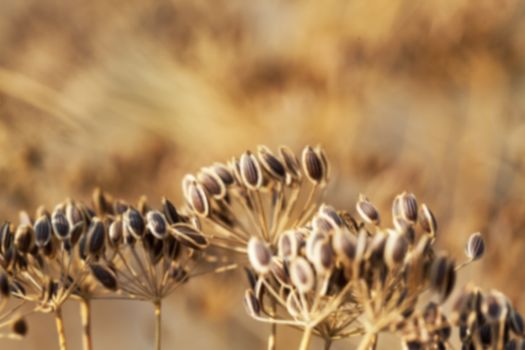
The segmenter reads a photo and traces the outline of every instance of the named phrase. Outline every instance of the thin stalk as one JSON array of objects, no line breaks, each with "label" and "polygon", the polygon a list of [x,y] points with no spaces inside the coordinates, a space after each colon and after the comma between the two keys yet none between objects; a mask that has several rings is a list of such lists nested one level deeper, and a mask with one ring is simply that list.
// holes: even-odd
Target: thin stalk
[{"label": "thin stalk", "polygon": [[310,342],[313,328],[309,326],[307,326],[304,330],[303,337],[302,337],[300,345],[299,350],[307,350],[309,347]]},{"label": "thin stalk", "polygon": [[[268,339],[267,350],[275,350],[276,348],[276,340],[277,324],[272,322],[271,326],[271,330]],[[276,301],[274,300],[273,299],[271,307],[270,316],[273,318],[275,315],[276,305]]]},{"label": "thin stalk", "polygon": [[66,340],[65,333],[64,325],[61,308],[60,307],[55,310],[54,314],[56,327],[58,336],[60,350],[67,350]]},{"label": "thin stalk", "polygon": [[83,350],[91,350],[93,349],[91,329],[91,309],[90,300],[85,298],[80,299],[80,310],[82,326],[83,333],[82,334],[82,338]]},{"label": "thin stalk", "polygon": [[330,338],[326,338],[325,341],[324,346],[324,350],[330,350],[332,343],[332,339]]},{"label": "thin stalk", "polygon": [[161,299],[154,301],[155,313],[155,348],[156,350],[160,350],[161,348]]},{"label": "thin stalk", "polygon": [[373,333],[367,333],[364,337],[359,345],[358,350],[375,350],[377,341],[377,334]]}]

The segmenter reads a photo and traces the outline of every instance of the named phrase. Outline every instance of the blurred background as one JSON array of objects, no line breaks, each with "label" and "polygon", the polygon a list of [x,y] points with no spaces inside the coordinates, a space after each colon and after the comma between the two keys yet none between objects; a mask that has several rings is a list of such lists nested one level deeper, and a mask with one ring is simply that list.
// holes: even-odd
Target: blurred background
[{"label": "blurred background", "polygon": [[[516,0],[431,0],[418,2],[403,0],[344,1],[282,0],[177,0],[107,0],[79,1],[0,0],[0,212],[3,218],[15,221],[22,208],[33,212],[40,203],[50,207],[67,197],[89,201],[92,189],[98,185],[115,196],[132,201],[144,194],[155,204],[164,195],[181,203],[181,176],[213,161],[222,161],[262,143],[274,148],[286,143],[298,152],[306,144],[323,144],[332,165],[332,181],[325,200],[342,208],[352,209],[360,191],[381,208],[388,211],[394,195],[407,189],[434,210],[440,226],[439,245],[452,251],[461,261],[465,239],[471,232],[482,231],[489,247],[487,257],[463,271],[460,284],[472,280],[486,288],[502,289],[524,311],[525,216],[525,1]],[[267,328],[244,315],[237,275],[224,275],[196,280],[180,290],[165,304],[164,345],[183,349],[263,349]],[[151,349],[153,315],[148,304],[113,302],[94,303],[95,349]],[[57,349],[55,331],[51,316],[38,315],[30,319],[30,336],[21,342],[0,340],[0,349]],[[80,349],[78,306],[74,303],[66,305],[66,329],[71,349]],[[291,330],[278,338],[278,346],[294,349],[300,336]]]}]

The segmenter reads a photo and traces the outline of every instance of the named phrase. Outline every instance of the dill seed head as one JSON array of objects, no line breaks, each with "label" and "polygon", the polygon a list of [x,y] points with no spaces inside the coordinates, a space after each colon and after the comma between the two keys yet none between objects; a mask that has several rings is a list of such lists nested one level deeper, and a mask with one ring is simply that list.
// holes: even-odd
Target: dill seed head
[{"label": "dill seed head", "polygon": [[482,235],[478,232],[473,234],[469,237],[467,244],[465,248],[465,253],[469,259],[474,260],[472,261],[480,259],[483,255],[485,250],[485,244]]}]

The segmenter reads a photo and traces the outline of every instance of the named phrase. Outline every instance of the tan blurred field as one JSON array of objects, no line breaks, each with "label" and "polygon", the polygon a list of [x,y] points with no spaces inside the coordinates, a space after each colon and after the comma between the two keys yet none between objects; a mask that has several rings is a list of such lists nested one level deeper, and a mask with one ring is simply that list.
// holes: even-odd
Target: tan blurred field
[{"label": "tan blurred field", "polygon": [[[469,233],[480,230],[487,239],[488,253],[485,259],[464,271],[461,283],[472,280],[484,287],[500,288],[523,310],[525,306],[524,282],[525,220],[525,1],[513,0],[354,1],[268,0],[118,1],[0,0],[0,212],[3,218],[15,221],[19,210],[51,205],[67,197],[89,200],[92,189],[97,185],[118,197],[133,201],[143,194],[156,203],[163,194],[181,203],[181,176],[215,160],[223,160],[262,143],[273,147],[286,143],[297,151],[305,144],[323,144],[331,161],[333,179],[325,200],[340,207],[352,209],[360,192],[387,211],[395,194],[408,189],[433,208],[440,226],[439,244],[460,256]],[[232,274],[196,280],[174,295],[167,306],[164,341],[167,348],[194,349],[263,349],[266,328],[244,316],[239,282]],[[101,302],[95,306],[95,349],[149,349],[153,333],[148,304]],[[51,318],[41,315],[30,319],[31,334],[24,342],[0,341],[0,349],[56,349],[56,339]],[[77,304],[68,304],[66,310],[67,332],[73,349],[80,349]],[[299,335],[292,331],[277,344],[296,346]]]}]

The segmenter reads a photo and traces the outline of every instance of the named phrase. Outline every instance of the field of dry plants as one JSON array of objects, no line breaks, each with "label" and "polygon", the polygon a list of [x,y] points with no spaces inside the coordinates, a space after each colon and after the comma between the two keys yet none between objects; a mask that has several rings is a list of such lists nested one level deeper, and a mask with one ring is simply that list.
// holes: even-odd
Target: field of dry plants
[{"label": "field of dry plants", "polygon": [[[462,325],[464,349],[488,349],[519,348],[518,340],[524,333],[518,310],[525,312],[525,231],[525,0],[430,0],[426,1],[200,0],[70,0],[0,0],[0,225],[6,223],[0,231],[0,328],[0,350],[59,349],[56,325],[63,327],[68,349],[153,349],[160,332],[163,349],[196,349],[402,349],[401,338],[408,349],[461,349],[457,330],[448,341],[449,324]],[[92,344],[85,344],[80,310],[90,304]],[[13,321],[37,304],[38,312],[26,316],[27,324]],[[5,313],[26,299],[14,317]],[[473,287],[465,290],[470,281],[481,288],[483,297]],[[162,300],[162,320],[157,317]]]}]

